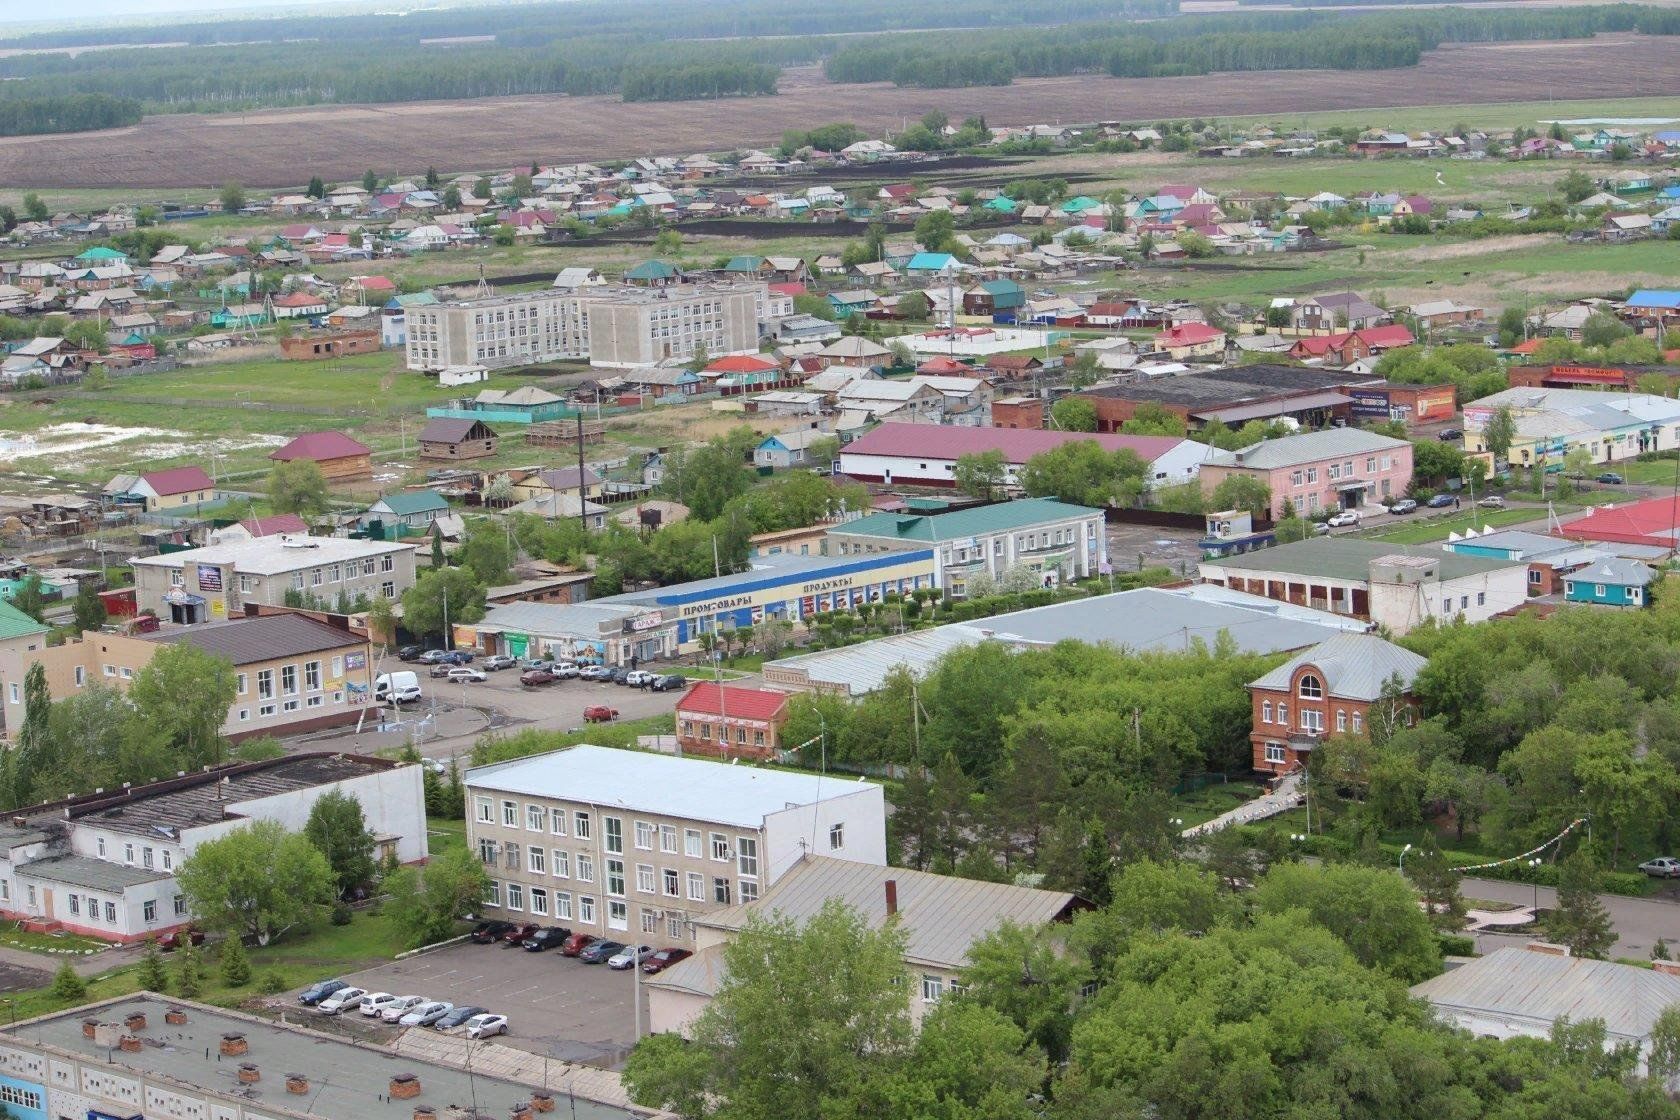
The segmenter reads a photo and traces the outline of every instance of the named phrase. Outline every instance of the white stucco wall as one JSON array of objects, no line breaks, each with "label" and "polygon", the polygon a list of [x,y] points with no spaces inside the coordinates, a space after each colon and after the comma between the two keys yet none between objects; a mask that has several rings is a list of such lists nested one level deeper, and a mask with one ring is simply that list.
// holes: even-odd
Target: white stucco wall
[{"label": "white stucco wall", "polygon": [[206,841],[214,839],[253,819],[277,821],[290,831],[302,831],[316,800],[335,788],[358,799],[368,828],[375,836],[395,835],[399,838],[397,848],[400,861],[407,863],[428,858],[422,767],[407,765],[333,783],[230,804],[228,811],[239,818],[189,830],[182,837],[189,850]]},{"label": "white stucco wall", "polygon": [[[836,785],[851,785],[855,791],[844,795],[829,797],[817,803],[782,810],[765,816],[765,887],[772,885],[808,851],[814,854],[882,866],[887,863],[884,798],[881,786],[848,778],[834,778]],[[844,824],[844,847],[830,848],[830,830],[834,824]]]}]

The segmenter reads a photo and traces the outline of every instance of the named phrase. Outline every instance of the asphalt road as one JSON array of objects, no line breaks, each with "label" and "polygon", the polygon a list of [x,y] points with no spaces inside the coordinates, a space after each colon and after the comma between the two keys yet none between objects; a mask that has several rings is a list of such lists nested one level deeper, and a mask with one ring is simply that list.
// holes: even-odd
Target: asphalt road
[{"label": "asphalt road", "polygon": [[[1618,940],[1611,955],[1646,960],[1659,937],[1680,950],[1680,903],[1662,898],[1637,898],[1606,894],[1600,896],[1617,930]],[[1535,885],[1492,880],[1465,878],[1460,889],[1466,897],[1526,905],[1535,905],[1536,889]],[[1533,934],[1504,935],[1482,934],[1477,936],[1478,952],[1487,953],[1503,944],[1520,944],[1535,939]],[[1556,907],[1556,890],[1538,886],[1538,905],[1542,910]]]},{"label": "asphalt road", "polygon": [[[285,746],[293,751],[337,749],[366,753],[401,747],[411,736],[423,757],[442,758],[467,754],[479,737],[492,732],[514,732],[527,728],[564,731],[585,727],[582,712],[587,705],[608,705],[618,711],[620,720],[634,720],[672,712],[683,691],[656,692],[599,682],[568,680],[538,687],[521,687],[516,669],[490,673],[486,682],[461,685],[428,678],[425,667],[417,667],[424,696],[421,702],[403,707],[400,722],[380,730],[373,711],[360,729],[350,726],[286,740]],[[751,685],[756,677],[738,682]]]}]

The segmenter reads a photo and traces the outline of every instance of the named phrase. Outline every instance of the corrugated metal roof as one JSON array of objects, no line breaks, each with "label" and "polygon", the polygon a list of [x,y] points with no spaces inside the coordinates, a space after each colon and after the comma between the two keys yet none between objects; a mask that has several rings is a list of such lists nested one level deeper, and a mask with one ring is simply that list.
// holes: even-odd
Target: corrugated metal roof
[{"label": "corrugated metal roof", "polygon": [[20,865],[16,870],[21,876],[111,893],[120,893],[128,887],[169,879],[169,874],[77,855],[69,855],[36,860]]},{"label": "corrugated metal roof", "polygon": [[1345,426],[1272,439],[1233,451],[1216,451],[1210,454],[1207,461],[1210,465],[1265,469],[1277,469],[1347,455],[1359,455],[1410,447],[1408,442]]},{"label": "corrugated metal roof", "polygon": [[1427,663],[1427,659],[1373,634],[1339,634],[1296,656],[1250,684],[1251,689],[1290,690],[1294,672],[1306,664],[1320,670],[1329,696],[1347,699],[1373,701],[1380,698],[1385,682],[1393,676],[1399,676],[1403,688],[1409,688],[1418,673]]},{"label": "corrugated metal roof", "polygon": [[1027,498],[932,515],[912,516],[885,513],[873,514],[836,527],[832,532],[844,536],[865,536],[933,542],[962,539],[985,533],[1008,531],[1101,515],[1101,510],[1046,498]]},{"label": "corrugated metal roof", "polygon": [[1235,570],[1249,572],[1276,572],[1303,576],[1356,581],[1369,581],[1371,562],[1387,556],[1413,556],[1438,562],[1441,579],[1448,579],[1506,569],[1522,562],[1449,553],[1432,546],[1407,546],[1373,540],[1367,541],[1344,536],[1315,538],[1279,545],[1250,553],[1201,562],[1202,570]]},{"label": "corrugated metal roof", "polygon": [[1180,437],[1061,432],[1037,429],[976,428],[919,424],[885,423],[843,448],[844,457],[872,455],[926,459],[953,460],[962,455],[996,449],[1002,452],[1010,464],[1022,464],[1033,456],[1053,449],[1073,440],[1095,441],[1104,451],[1131,450],[1150,464],[1187,442]]},{"label": "corrugated metal roof", "polygon": [[817,914],[829,900],[839,900],[858,912],[870,928],[881,928],[887,920],[886,883],[896,882],[898,920],[907,935],[905,959],[914,964],[953,969],[964,967],[970,946],[1005,922],[1036,928],[1066,916],[1079,900],[1072,894],[808,855],[786,873],[760,900],[696,916],[697,924],[738,931],[755,914],[777,913],[802,924]]},{"label": "corrugated metal roof", "polygon": [[1639,967],[1576,957],[1562,957],[1508,946],[1412,987],[1411,993],[1444,1011],[1509,1017],[1544,1027],[1566,1015],[1574,1023],[1590,1018],[1602,1019],[1609,1033],[1623,1039],[1645,1038],[1663,1010],[1680,1001],[1680,977]]}]

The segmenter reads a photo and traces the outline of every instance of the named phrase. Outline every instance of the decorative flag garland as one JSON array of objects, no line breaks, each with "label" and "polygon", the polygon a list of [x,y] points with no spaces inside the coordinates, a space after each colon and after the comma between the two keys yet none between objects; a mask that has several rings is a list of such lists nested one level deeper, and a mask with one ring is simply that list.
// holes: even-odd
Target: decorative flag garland
[{"label": "decorative flag garland", "polygon": [[1555,837],[1528,851],[1508,858],[1486,863],[1448,868],[1454,872],[1467,872],[1497,867],[1528,859],[1560,842],[1568,834],[1586,821],[1584,817],[1573,820]]}]

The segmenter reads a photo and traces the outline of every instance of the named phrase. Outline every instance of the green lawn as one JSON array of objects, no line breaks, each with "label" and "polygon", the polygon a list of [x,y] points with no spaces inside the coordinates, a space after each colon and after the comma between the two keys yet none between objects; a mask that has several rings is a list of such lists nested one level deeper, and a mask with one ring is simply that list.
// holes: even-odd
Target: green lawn
[{"label": "green lawn", "polygon": [[466,844],[466,824],[464,820],[435,817],[429,816],[427,820],[427,836],[430,855],[434,857],[455,848],[464,848]]},{"label": "green lawn", "polygon": [[1677,477],[1677,468],[1680,464],[1673,460],[1658,459],[1646,461],[1632,461],[1615,464],[1605,469],[1621,474],[1628,484],[1652,486],[1674,487]]},{"label": "green lawn", "polygon": [[[304,934],[295,933],[269,947],[248,949],[253,971],[252,983],[232,989],[220,981],[215,947],[200,950],[205,966],[205,986],[196,999],[222,1006],[233,1006],[260,995],[259,983],[268,972],[277,972],[290,990],[318,980],[351,972],[390,960],[405,947],[389,915],[359,911],[347,926],[333,926],[324,922],[319,927]],[[128,994],[139,988],[137,965],[102,974],[88,981],[90,1001]],[[13,1000],[16,1019],[58,1011],[73,1004],[55,999],[45,987],[0,998]],[[173,989],[178,954],[164,954]]]},{"label": "green lawn", "polygon": [[1246,782],[1229,782],[1209,785],[1197,791],[1176,796],[1172,800],[1172,814],[1182,820],[1185,828],[1200,825],[1244,804],[1263,793],[1263,788],[1257,784]]},{"label": "green lawn", "polygon": [[1458,124],[1489,129],[1510,128],[1520,125],[1533,125],[1542,120],[1562,120],[1596,118],[1680,118],[1680,97],[1656,97],[1591,100],[1555,100],[1485,104],[1440,105],[1405,108],[1372,108],[1223,119],[1294,127],[1323,128],[1348,125],[1409,131],[1447,128]]},{"label": "green lawn", "polygon": [[1450,531],[1462,532],[1468,528],[1502,527],[1543,518],[1546,511],[1530,508],[1515,508],[1500,510],[1472,509],[1445,516],[1429,517],[1401,524],[1396,527],[1362,535],[1368,539],[1408,544],[1428,543],[1445,539]]},{"label": "green lawn", "polygon": [[[67,934],[44,934],[21,929],[19,923],[7,923],[0,930],[0,945],[32,952],[45,953],[74,953],[104,947],[106,943],[96,939]],[[44,958],[43,965],[51,963]]]}]

